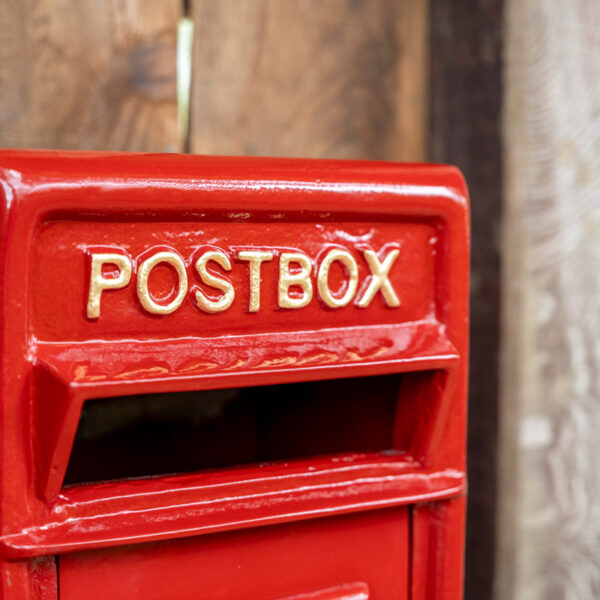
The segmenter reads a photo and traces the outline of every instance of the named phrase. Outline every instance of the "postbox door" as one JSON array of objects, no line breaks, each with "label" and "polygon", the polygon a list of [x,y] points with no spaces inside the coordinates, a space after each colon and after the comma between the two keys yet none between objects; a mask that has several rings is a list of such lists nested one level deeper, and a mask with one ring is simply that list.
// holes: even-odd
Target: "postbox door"
[{"label": "postbox door", "polygon": [[315,600],[367,600],[402,600],[408,598],[409,548],[409,513],[406,507],[339,516],[161,542],[69,554],[59,558],[59,587],[61,600],[80,600],[84,593],[86,600],[121,600],[126,593],[128,600]]}]

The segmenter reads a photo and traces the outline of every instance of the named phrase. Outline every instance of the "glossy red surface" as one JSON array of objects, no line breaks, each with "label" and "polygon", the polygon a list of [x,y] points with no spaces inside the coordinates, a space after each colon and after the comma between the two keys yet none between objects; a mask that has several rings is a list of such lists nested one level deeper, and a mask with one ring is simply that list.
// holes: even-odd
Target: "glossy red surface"
[{"label": "glossy red surface", "polygon": [[79,600],[83,588],[89,600],[121,600],[125,589],[130,600],[184,600],[229,598],[233,600],[244,600],[250,598],[280,599],[321,590],[338,594],[324,598],[343,598],[348,596],[348,584],[354,584],[355,593],[363,594],[366,586],[372,598],[383,600],[404,600],[408,598],[409,554],[409,510],[396,508],[253,529],[227,534],[202,536],[171,541],[64,555],[59,560],[59,587],[64,600]]},{"label": "glossy red surface", "polygon": [[[234,258],[236,248],[255,247],[273,249],[280,253],[287,248],[296,248],[314,258],[331,246],[350,249],[357,258],[361,283],[367,277],[368,267],[355,248],[364,245],[379,249],[402,239],[402,249],[391,276],[392,285],[403,291],[401,306],[395,311],[399,322],[427,321],[434,309],[433,271],[435,259],[429,248],[436,237],[436,226],[418,223],[328,222],[323,223],[271,222],[242,223],[216,222],[169,222],[105,223],[100,231],[97,222],[60,221],[45,224],[36,237],[32,257],[34,287],[31,296],[31,322],[38,338],[47,342],[82,341],[94,338],[121,339],[125,336],[147,341],[160,337],[178,338],[190,336],[201,331],[203,336],[211,338],[227,332],[231,335],[255,334],[257,324],[248,311],[247,289],[248,266]],[[227,275],[238,294],[231,308],[219,314],[204,314],[194,304],[191,293],[177,311],[168,316],[151,318],[138,307],[134,285],[124,293],[108,292],[102,296],[102,318],[94,322],[81,318],[87,291],[81,282],[85,281],[89,258],[81,250],[82,240],[95,249],[123,247],[134,258],[153,248],[175,249],[187,263],[190,283],[195,275],[191,258],[205,247],[222,248],[232,255],[232,269]],[[263,264],[261,271],[264,282],[261,288],[260,333],[283,332],[311,329],[384,324],[389,321],[389,308],[377,297],[366,310],[353,305],[334,310],[319,306],[316,297],[310,306],[295,311],[293,321],[289,311],[277,308],[277,260],[272,260]],[[172,274],[165,267],[163,275],[166,280],[149,281],[158,293],[171,285]],[[60,301],[48,303],[48,298],[56,296],[56,281],[61,281]],[[332,289],[340,286],[340,272],[330,275]]]},{"label": "glossy red surface", "polygon": [[[78,586],[97,577],[96,598],[111,598],[106,573],[117,587],[121,578],[139,576],[139,597],[186,597],[187,590],[202,590],[202,597],[245,598],[410,598],[414,600],[461,597],[464,514],[468,257],[468,212],[464,182],[453,167],[382,163],[157,155],[0,151],[0,277],[3,285],[0,306],[0,479],[0,598],[32,600],[58,597],[56,556],[60,554],[61,597],[75,597]],[[90,398],[237,387],[422,371],[399,391],[392,452],[338,455],[169,476],[66,487],[62,485],[83,403]],[[151,314],[142,306],[137,285],[143,260],[161,250],[180,256],[189,284],[181,305],[170,314]],[[343,248],[357,264],[358,284],[355,300],[340,308],[329,308],[318,294],[316,274],[326,251]],[[101,293],[99,319],[86,317],[92,253],[115,252],[129,259],[133,271],[128,285]],[[279,288],[282,253],[308,256],[313,299],[301,309],[282,308]],[[206,249],[221,250],[231,261],[230,271],[211,264],[209,272],[231,285],[236,295],[228,309],[209,315],[194,303],[196,290],[216,302],[220,295],[195,271],[195,261]],[[366,308],[357,305],[372,280],[365,252],[372,249],[382,262],[396,248],[399,252],[388,278],[401,303],[394,308],[379,290]],[[249,265],[237,258],[240,248],[273,252],[273,259],[261,266],[260,310],[250,313]],[[148,278],[149,295],[161,306],[173,301],[180,281],[172,268],[161,265]],[[181,590],[166,596],[156,586],[161,560],[180,569]],[[336,264],[329,273],[328,286],[338,299],[347,288],[349,273]],[[210,576],[210,594],[183,548],[197,551]],[[388,519],[393,549],[374,540]],[[247,566],[242,577],[233,576],[236,552]],[[289,289],[290,299],[302,297],[297,286]],[[315,570],[321,551],[329,558]],[[276,561],[286,552],[290,562]],[[104,277],[119,275],[109,268]]]}]

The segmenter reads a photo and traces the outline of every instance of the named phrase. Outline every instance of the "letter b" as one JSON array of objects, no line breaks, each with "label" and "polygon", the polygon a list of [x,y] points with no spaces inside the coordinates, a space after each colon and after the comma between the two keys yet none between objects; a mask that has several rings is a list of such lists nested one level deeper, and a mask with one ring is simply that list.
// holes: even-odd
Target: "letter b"
[{"label": "letter b", "polygon": [[[278,305],[282,308],[289,308],[294,309],[301,308],[309,304],[313,296],[312,282],[310,276],[312,265],[310,260],[306,255],[299,253],[282,253],[280,257],[279,270],[278,297]],[[289,297],[289,289],[292,286],[299,286],[302,290],[302,296],[298,298]],[[300,266],[300,270],[296,273],[290,273],[290,263],[295,263]]]}]

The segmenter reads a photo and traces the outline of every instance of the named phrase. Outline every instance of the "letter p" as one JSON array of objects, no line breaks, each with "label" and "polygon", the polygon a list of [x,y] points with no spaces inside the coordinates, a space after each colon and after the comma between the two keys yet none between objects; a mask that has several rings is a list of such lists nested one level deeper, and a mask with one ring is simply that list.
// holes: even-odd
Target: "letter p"
[{"label": "letter p", "polygon": [[[119,253],[95,253],[91,255],[91,262],[89,292],[87,306],[87,317],[94,320],[100,316],[100,307],[101,295],[104,290],[111,290],[124,288],[130,282],[132,271],[132,266],[129,258]],[[115,277],[107,277],[103,275],[102,270],[104,265],[113,265],[118,268],[119,274]]]}]

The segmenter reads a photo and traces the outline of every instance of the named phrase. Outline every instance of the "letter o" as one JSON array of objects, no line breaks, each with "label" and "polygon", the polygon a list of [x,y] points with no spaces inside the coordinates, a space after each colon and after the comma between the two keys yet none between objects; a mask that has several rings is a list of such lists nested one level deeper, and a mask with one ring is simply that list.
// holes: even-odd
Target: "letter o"
[{"label": "letter o", "polygon": [[[188,280],[184,261],[177,253],[170,251],[160,251],[143,261],[140,266],[137,275],[137,294],[140,302],[144,309],[150,313],[163,315],[172,313],[179,308],[185,298],[188,286]],[[171,265],[175,270],[177,274],[179,283],[177,295],[171,302],[165,305],[156,303],[152,298],[148,289],[148,280],[152,269],[160,263],[165,263]]]},{"label": "letter o", "polygon": [[[348,251],[342,249],[334,248],[329,251],[322,261],[319,267],[317,279],[317,284],[320,297],[326,305],[332,308],[338,308],[348,305],[352,300],[357,291],[358,283],[358,269],[356,261]],[[338,298],[334,296],[329,288],[328,279],[330,267],[336,261],[342,263],[346,269],[348,274],[348,286],[342,297]]]}]

